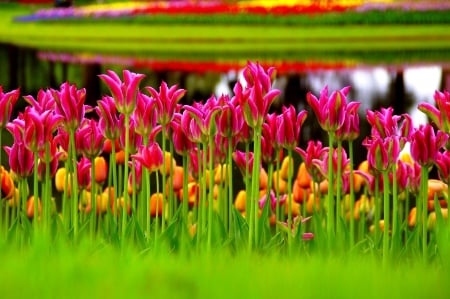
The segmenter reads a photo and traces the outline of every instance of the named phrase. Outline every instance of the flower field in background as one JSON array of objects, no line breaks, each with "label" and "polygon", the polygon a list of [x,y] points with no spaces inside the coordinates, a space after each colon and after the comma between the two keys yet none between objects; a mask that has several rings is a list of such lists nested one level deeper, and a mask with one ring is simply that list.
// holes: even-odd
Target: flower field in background
[{"label": "flower field in background", "polygon": [[[122,75],[111,71],[98,75],[111,91],[91,107],[84,105],[87,90],[65,82],[57,89],[40,90],[38,95],[20,95],[20,90],[0,91],[1,127],[14,136],[13,145],[2,147],[10,163],[1,167],[2,209],[0,221],[0,237],[22,248],[41,239],[75,242],[86,239],[97,240],[122,248],[130,247],[157,252],[164,250],[181,253],[210,252],[220,249],[231,252],[269,252],[276,249],[289,256],[369,251],[387,264],[396,259],[420,258],[425,263],[446,261],[450,258],[448,212],[449,174],[450,161],[449,148],[450,95],[448,91],[435,91],[435,104],[423,103],[417,107],[430,118],[430,124],[415,127],[409,114],[395,115],[390,107],[374,111],[359,111],[359,102],[348,99],[349,86],[330,93],[325,86],[319,95],[307,94],[308,110],[297,111],[293,106],[283,107],[279,113],[269,113],[270,105],[281,92],[271,86],[276,74],[275,68],[248,62],[243,72],[244,80],[236,83],[232,93],[181,106],[180,101],[187,91],[163,82],[158,88],[139,86],[145,75],[124,70]],[[305,118],[314,117],[329,137],[328,146],[317,140],[310,140],[305,149],[297,146]],[[362,144],[367,148],[367,161],[353,166],[353,141],[359,136],[359,116],[366,117],[373,129]],[[16,118],[10,120],[12,110],[20,96],[29,104]],[[411,154],[401,152],[410,143]]]}]

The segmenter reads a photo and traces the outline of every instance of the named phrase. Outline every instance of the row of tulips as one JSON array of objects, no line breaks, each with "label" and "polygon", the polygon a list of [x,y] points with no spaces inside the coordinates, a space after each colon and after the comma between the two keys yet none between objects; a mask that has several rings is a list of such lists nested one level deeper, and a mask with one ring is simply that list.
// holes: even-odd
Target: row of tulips
[{"label": "row of tulips", "polygon": [[328,12],[341,12],[356,6],[353,3],[349,5],[348,3],[344,4],[329,2],[326,5],[309,1],[291,1],[291,3],[267,2],[263,1],[255,2],[241,1],[232,4],[221,1],[155,1],[150,3],[140,2],[127,2],[107,4],[97,4],[66,8],[49,8],[41,9],[32,15],[24,17],[20,17],[19,20],[43,20],[67,18],[105,17],[112,18],[117,17],[162,14],[199,14],[203,15],[210,14],[271,14],[281,16],[306,13],[310,14]]},{"label": "row of tulips", "polygon": [[[293,106],[283,107],[281,113],[269,113],[270,105],[281,92],[271,86],[276,70],[249,61],[244,70],[244,81],[235,83],[232,95],[212,96],[205,101],[183,106],[179,102],[187,91],[163,82],[158,90],[147,85],[143,90],[139,86],[145,75],[123,70],[123,78],[111,71],[99,76],[112,93],[98,100],[96,108],[85,105],[86,91],[66,82],[58,89],[40,90],[36,97],[24,96],[29,105],[14,119],[10,120],[12,110],[20,95],[19,89],[4,93],[0,89],[1,129],[5,128],[15,137],[12,146],[3,148],[9,156],[9,170],[1,168],[2,195],[1,234],[15,232],[17,239],[23,241],[27,228],[34,227],[34,235],[54,236],[51,229],[56,223],[60,233],[77,241],[84,233],[94,238],[119,239],[123,247],[131,240],[140,240],[145,246],[156,245],[176,228],[182,244],[195,244],[195,248],[210,250],[216,245],[231,241],[245,243],[249,250],[263,248],[275,240],[285,241],[287,251],[291,253],[307,245],[301,241],[311,239],[329,249],[352,248],[369,234],[382,249],[383,260],[387,261],[413,238],[416,249],[421,251],[424,261],[428,261],[429,229],[450,232],[444,223],[448,217],[448,192],[450,176],[450,157],[448,137],[450,130],[450,95],[447,91],[435,93],[436,106],[425,103],[419,105],[419,109],[428,115],[433,123],[414,128],[410,115],[393,115],[392,107],[366,113],[373,132],[362,142],[367,149],[367,160],[354,170],[352,142],[359,136],[359,102],[347,100],[350,86],[330,93],[326,86],[318,97],[308,92],[306,99],[321,127],[328,132],[329,145],[325,148],[320,141],[310,141],[305,149],[297,147],[302,125],[308,115],[306,109],[297,113]],[[245,189],[236,194],[234,185],[239,179],[243,178]],[[429,180],[429,171],[438,169],[439,179]],[[410,143],[411,155],[400,155],[406,143]],[[232,171],[235,164],[243,176],[238,176]],[[52,177],[59,194],[53,194]],[[349,157],[342,145],[348,143]],[[295,172],[297,158],[302,161]]]}]

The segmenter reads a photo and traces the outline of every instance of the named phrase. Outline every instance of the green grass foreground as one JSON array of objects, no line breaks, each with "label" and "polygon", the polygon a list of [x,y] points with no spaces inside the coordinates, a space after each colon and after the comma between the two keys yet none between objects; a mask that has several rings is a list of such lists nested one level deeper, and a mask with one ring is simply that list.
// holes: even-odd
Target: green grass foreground
[{"label": "green grass foreground", "polygon": [[387,268],[381,267],[379,261],[369,256],[348,258],[341,256],[322,258],[318,256],[289,258],[275,252],[268,256],[239,254],[235,257],[215,252],[211,258],[204,255],[185,257],[178,255],[137,253],[132,251],[121,253],[109,247],[97,246],[87,243],[78,247],[56,246],[49,250],[44,245],[18,251],[4,245],[0,246],[0,290],[3,298],[159,298],[326,298],[449,298],[450,290],[448,286],[449,268],[433,265],[423,266],[419,261],[406,263],[394,264]]},{"label": "green grass foreground", "polygon": [[347,25],[343,26],[325,25],[306,26],[302,25],[240,24],[221,25],[207,24],[156,24],[102,21],[88,22],[53,22],[21,23],[12,21],[14,16],[27,14],[27,10],[23,8],[10,9],[0,9],[0,43],[7,43],[50,51],[87,52],[103,54],[130,55],[160,57],[202,57],[206,59],[229,57],[245,59],[252,59],[260,57],[287,57],[296,58],[316,53],[326,56],[331,54],[346,57],[350,53],[369,53],[382,54],[388,52],[437,52],[443,61],[450,59],[447,49],[450,48],[450,24],[380,25]]}]

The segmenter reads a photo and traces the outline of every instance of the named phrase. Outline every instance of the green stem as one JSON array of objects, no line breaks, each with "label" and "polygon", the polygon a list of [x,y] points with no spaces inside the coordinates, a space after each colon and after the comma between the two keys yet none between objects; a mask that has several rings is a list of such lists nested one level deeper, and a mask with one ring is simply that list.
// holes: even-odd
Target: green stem
[{"label": "green stem", "polygon": [[342,141],[338,140],[337,144],[338,158],[337,166],[336,185],[336,230],[337,240],[341,240],[342,239],[341,232],[342,234],[341,227],[341,216],[342,218],[341,211],[341,191],[342,169]]},{"label": "green stem", "polygon": [[39,218],[38,211],[39,194],[38,193],[38,165],[39,161],[38,152],[34,152],[34,182],[33,186],[34,206],[34,211],[33,224],[35,235],[37,235],[38,229]]},{"label": "green stem", "polygon": [[233,211],[234,207],[233,203],[234,197],[233,188],[233,184],[232,163],[232,137],[230,137],[228,144],[228,160],[227,164],[228,178],[228,198],[229,196],[228,203],[228,224],[229,236],[231,236],[234,231],[234,215]]},{"label": "green stem", "polygon": [[[207,191],[206,193],[207,187],[207,183],[208,185],[206,173],[207,173],[207,158],[206,160],[207,153],[206,155],[207,149],[207,144],[203,142],[203,154],[202,158],[203,176],[202,175],[203,180],[202,184],[204,187],[202,191],[203,191],[203,196],[202,201],[203,199],[202,206],[202,216],[201,214],[202,222],[202,230],[201,228],[202,235],[198,235],[203,238],[203,235],[206,231],[206,221],[207,221],[206,217],[206,213]],[[210,176],[214,175],[211,173],[209,173],[209,177]]]},{"label": "green stem", "polygon": [[[162,191],[162,196],[163,208],[164,206],[165,208],[167,199],[166,198],[166,194],[165,190],[166,186],[166,167],[167,169],[166,160],[166,124],[162,124],[162,138],[161,142],[163,155],[164,159],[163,160],[162,183],[162,187],[163,193]],[[161,223],[161,227],[162,233],[165,229],[165,219],[164,215],[162,215]],[[170,203],[169,205],[169,212],[170,210]],[[171,162],[172,161],[168,162],[171,163]]]},{"label": "green stem", "polygon": [[[280,221],[281,220],[280,211],[280,167],[281,160],[280,157],[280,149],[276,149],[276,167],[277,171],[276,176],[276,213],[275,211],[276,218],[276,222]],[[276,232],[277,234],[280,230],[277,224],[276,226]]]},{"label": "green stem", "polygon": [[182,156],[183,170],[183,190],[182,211],[182,217],[184,225],[187,227],[188,223],[188,177],[189,175],[188,170],[189,160],[189,156],[190,155],[186,154]]},{"label": "green stem", "polygon": [[251,190],[249,180],[250,176],[249,169],[249,159],[250,149],[250,145],[247,141],[245,144],[246,165],[245,163],[245,178],[244,178],[246,194],[246,208],[245,210],[246,218],[249,224],[250,213],[251,211]]},{"label": "green stem", "polygon": [[292,227],[293,223],[292,214],[292,189],[293,169],[292,150],[290,147],[288,150],[288,157],[289,161],[288,166],[288,187],[287,185],[288,191],[288,246],[289,256],[293,255],[292,254]]},{"label": "green stem", "polygon": [[204,208],[205,200],[204,194],[206,194],[206,191],[204,192],[206,189],[206,185],[204,182],[204,177],[205,173],[203,170],[203,165],[201,153],[201,148],[202,144],[198,143],[200,144],[197,144],[197,154],[198,180],[201,182],[199,186],[200,190],[199,191],[199,202],[196,206],[197,212],[197,224],[196,237],[197,235],[196,241],[197,249],[199,248],[200,242],[200,236],[202,236],[203,230],[203,216],[202,212]]},{"label": "green stem", "polygon": [[380,237],[381,232],[380,228],[381,210],[381,200],[379,192],[380,192],[378,187],[379,185],[379,173],[375,173],[375,195],[374,193],[375,201],[374,207],[375,209],[374,227],[375,229],[375,242],[378,246],[378,242]]},{"label": "green stem", "polygon": [[354,173],[353,169],[354,167],[353,163],[354,159],[353,150],[353,141],[349,141],[349,148],[350,170],[350,248],[352,248],[355,243],[355,228],[354,209],[355,201],[354,182]]},{"label": "green stem", "polygon": [[394,162],[392,170],[393,176],[393,185],[392,189],[393,197],[392,223],[392,238],[391,251],[394,255],[400,243],[399,228],[399,210],[398,206],[397,175],[396,177],[397,169],[396,165]]},{"label": "green stem", "polygon": [[329,142],[328,165],[328,186],[327,209],[327,233],[329,246],[331,249],[334,238],[334,221],[333,217],[334,211],[334,207],[333,184],[333,168],[332,159],[333,153],[334,133],[329,131]]},{"label": "green stem", "polygon": [[146,222],[146,232],[147,238],[150,238],[150,223],[151,218],[150,211],[150,201],[151,193],[150,178],[150,174],[147,170],[144,172],[145,182],[143,199],[142,203],[145,203],[145,216],[144,218]]},{"label": "green stem", "polygon": [[45,186],[45,194],[43,197],[43,212],[44,230],[46,234],[50,231],[51,211],[51,204],[52,206],[51,198],[52,182],[50,176],[51,159],[50,154],[50,142],[47,141],[45,144],[45,166],[46,164],[45,173],[45,180],[44,178]]},{"label": "green stem", "polygon": [[[384,209],[383,213],[384,217],[383,242],[383,265],[386,266],[388,261],[389,261],[389,239],[390,219],[390,215],[389,186],[389,171],[383,171],[383,181]],[[375,225],[379,226],[379,222]]]},{"label": "green stem", "polygon": [[250,212],[249,233],[249,250],[252,250],[253,242],[256,247],[259,241],[258,237],[258,227],[257,223],[258,219],[258,211],[257,204],[259,191],[260,169],[261,140],[261,128],[256,127],[254,130],[254,153],[252,174],[252,178],[251,199],[250,206],[251,214]]},{"label": "green stem", "polygon": [[122,235],[121,233],[122,248],[124,247],[125,243],[126,234],[127,218],[128,196],[128,192],[127,188],[128,184],[129,169],[128,165],[129,157],[128,158],[129,152],[129,143],[130,127],[129,120],[130,116],[127,114],[125,114],[125,152],[124,163],[123,194],[123,198],[122,221]]},{"label": "green stem", "polygon": [[[268,166],[268,183],[266,197],[266,204],[272,205],[271,204],[271,196],[270,198],[272,188],[273,172],[274,167],[273,163],[269,163]],[[269,216],[267,219],[267,225],[271,225],[269,223]],[[272,213],[271,211],[270,213]],[[271,206],[270,207],[271,209]]]},{"label": "green stem", "polygon": [[210,252],[212,247],[213,217],[214,187],[214,163],[213,165],[214,159],[214,140],[211,135],[209,138],[209,167],[208,165],[209,171],[209,190],[208,209],[209,207],[208,216],[208,229],[207,248],[208,252]]},{"label": "green stem", "polygon": [[115,140],[112,140],[111,152],[110,159],[110,168],[112,169],[113,189],[113,198],[114,214],[116,215],[112,215],[114,220],[117,225],[118,223],[118,214],[119,216],[118,209],[118,187],[119,189],[118,181],[117,172],[116,153]]},{"label": "green stem", "polygon": [[96,191],[95,170],[95,158],[91,156],[91,201],[90,222],[90,231],[91,237],[94,237],[94,233],[96,226]]},{"label": "green stem", "polygon": [[[156,197],[156,213],[154,222],[155,224],[155,233],[154,248],[157,249],[157,246],[159,234],[159,199],[160,198]],[[157,173],[156,174],[156,184],[157,191],[156,193],[158,197],[159,195],[159,189],[160,191],[159,184],[159,177]],[[164,215],[164,205],[162,209]],[[162,203],[164,204],[164,202]],[[164,178],[164,175],[163,176]]]},{"label": "green stem", "polygon": [[173,217],[177,208],[177,203],[176,199],[174,195],[173,184],[174,166],[173,168],[172,158],[174,154],[174,151],[173,142],[169,142],[169,149],[171,160],[170,159],[169,172],[169,211],[168,209],[169,215],[169,224],[173,219]]},{"label": "green stem", "polygon": [[422,166],[421,169],[421,185],[422,209],[423,214],[422,227],[422,248],[423,262],[427,264],[428,258],[428,253],[427,251],[428,247],[427,240],[428,208],[428,169],[426,166]]},{"label": "green stem", "polygon": [[[69,159],[64,162],[65,167],[65,171],[66,171],[64,179],[64,187],[62,199],[62,209],[63,221],[65,229],[67,232],[69,229],[70,217],[69,212],[70,214],[70,210],[68,208],[68,192],[67,192],[69,184],[69,177],[68,173],[69,165]],[[71,152],[69,148],[69,158]]]},{"label": "green stem", "polygon": [[72,179],[72,187],[73,187],[71,191],[72,209],[73,232],[73,239],[76,241],[78,237],[78,226],[79,222],[78,215],[78,183],[77,158],[75,144],[75,131],[71,130],[70,134],[70,138],[71,154],[72,154],[71,161],[73,174]]}]

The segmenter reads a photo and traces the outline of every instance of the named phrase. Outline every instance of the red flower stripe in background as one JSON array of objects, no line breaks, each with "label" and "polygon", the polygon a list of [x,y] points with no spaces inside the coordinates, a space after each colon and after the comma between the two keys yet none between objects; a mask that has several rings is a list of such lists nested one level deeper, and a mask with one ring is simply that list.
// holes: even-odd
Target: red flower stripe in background
[{"label": "red flower stripe in background", "polygon": [[[141,69],[147,69],[157,71],[180,71],[200,73],[211,72],[215,72],[222,73],[232,71],[239,71],[245,67],[247,61],[195,61],[171,59],[165,60],[113,56],[91,55],[76,55],[67,53],[45,52],[38,52],[38,58],[42,60],[79,64],[93,63],[108,64],[114,64]],[[300,72],[324,70],[333,70],[346,69],[357,66],[354,62],[338,62],[306,61],[262,61],[261,64],[265,69],[269,66],[275,66],[278,74],[283,74],[291,72]]]}]

